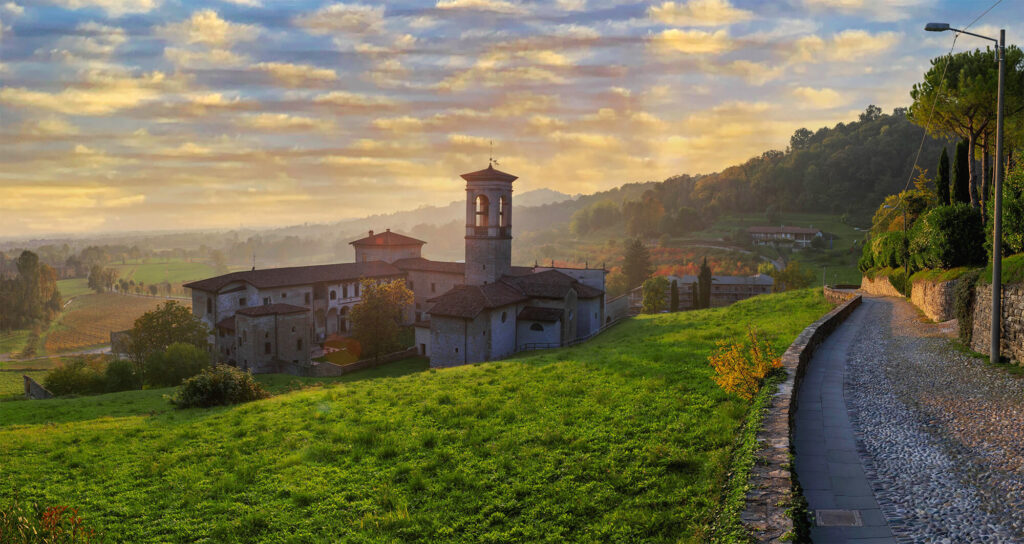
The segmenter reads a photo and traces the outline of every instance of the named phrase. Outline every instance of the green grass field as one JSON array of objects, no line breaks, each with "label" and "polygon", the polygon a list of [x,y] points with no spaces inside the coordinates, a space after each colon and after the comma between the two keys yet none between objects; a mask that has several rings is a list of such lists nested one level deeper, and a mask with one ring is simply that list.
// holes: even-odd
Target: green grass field
[{"label": "green grass field", "polygon": [[28,329],[19,329],[14,331],[0,332],[0,355],[7,354],[14,354],[19,353],[24,349],[25,345],[28,340],[30,332]]},{"label": "green grass field", "polygon": [[[23,375],[28,375],[37,381],[41,383],[47,371],[31,370],[33,371],[6,371],[0,372],[0,401],[4,401],[23,398],[24,390],[24,384]],[[0,408],[0,413],[3,413],[3,408]]]},{"label": "green grass field", "polygon": [[117,542],[704,542],[720,539],[739,523],[734,513],[721,514],[733,465],[732,452],[750,405],[715,386],[706,359],[719,339],[739,337],[749,324],[760,328],[780,352],[809,324],[829,309],[819,291],[807,290],[753,298],[726,308],[635,318],[580,346],[450,369],[424,371],[421,359],[332,380],[261,377],[279,395],[261,402],[211,409],[172,410],[163,396],[172,390],[137,391],[83,398],[0,403],[0,502],[13,498],[78,507],[85,520]]},{"label": "green grass field", "polygon": [[172,284],[178,284],[210,277],[215,275],[214,269],[206,263],[189,262],[178,260],[172,260],[165,262],[154,260],[147,263],[139,261],[127,261],[125,265],[115,263],[108,266],[119,271],[119,277],[129,280],[141,281],[148,285],[161,283],[166,281]]},{"label": "green grass field", "polygon": [[88,278],[74,278],[70,279],[60,280],[56,283],[63,299],[65,301],[73,297],[93,293],[93,290],[88,287]]}]

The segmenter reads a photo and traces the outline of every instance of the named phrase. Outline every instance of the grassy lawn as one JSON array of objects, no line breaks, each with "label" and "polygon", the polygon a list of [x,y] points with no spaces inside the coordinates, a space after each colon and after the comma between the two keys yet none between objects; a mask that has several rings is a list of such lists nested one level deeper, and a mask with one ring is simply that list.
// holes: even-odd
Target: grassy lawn
[{"label": "grassy lawn", "polygon": [[57,285],[59,291],[64,301],[76,296],[94,293],[88,286],[88,278],[75,278],[73,279],[58,280]]},{"label": "grassy lawn", "polygon": [[120,278],[144,282],[148,285],[166,282],[173,284],[178,284],[214,276],[214,269],[207,264],[177,260],[170,260],[166,262],[153,260],[147,263],[139,261],[128,261],[124,264],[113,264],[109,266],[119,271]]},{"label": "grassy lawn", "polygon": [[55,354],[109,343],[109,332],[131,328],[137,318],[163,304],[164,300],[156,298],[118,295],[110,293],[82,295],[78,297],[67,307],[58,320],[52,323],[42,343],[46,354]]},{"label": "grassy lawn", "polygon": [[[23,375],[28,375],[37,381],[41,383],[46,371],[33,370],[35,371],[13,372],[0,372],[0,401],[4,401],[23,398],[24,390],[24,384]],[[0,408],[0,413],[3,413],[3,408]]]},{"label": "grassy lawn", "polygon": [[0,503],[19,493],[22,499],[77,507],[88,522],[120,542],[706,542],[724,537],[711,527],[736,527],[735,515],[719,519],[734,460],[731,455],[750,405],[716,388],[706,358],[719,339],[740,337],[749,323],[763,330],[780,352],[809,324],[829,309],[819,291],[809,290],[753,298],[726,308],[638,317],[583,345],[482,364],[425,372],[423,360],[415,359],[331,380],[278,376],[260,377],[278,396],[241,406],[173,411],[163,397],[168,389],[45,401],[0,403]]},{"label": "grassy lawn", "polygon": [[21,352],[24,348],[30,333],[29,329],[20,329],[12,331],[0,332],[0,354],[16,354]]}]

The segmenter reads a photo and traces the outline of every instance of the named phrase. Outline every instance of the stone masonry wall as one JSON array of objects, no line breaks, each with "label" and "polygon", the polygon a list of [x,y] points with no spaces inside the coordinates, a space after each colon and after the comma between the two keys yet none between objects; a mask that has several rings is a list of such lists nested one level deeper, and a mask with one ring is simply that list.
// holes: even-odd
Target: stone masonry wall
[{"label": "stone masonry wall", "polygon": [[46,399],[53,398],[53,394],[30,377],[26,375],[23,375],[24,383],[25,397],[28,399]]},{"label": "stone masonry wall", "polygon": [[825,286],[823,289],[823,293],[826,300],[833,305],[839,305],[853,298],[858,295],[851,290]]},{"label": "stone masonry wall", "polygon": [[911,291],[911,302],[920,309],[932,320],[938,322],[948,321],[955,318],[954,311],[954,293],[958,280],[940,282],[922,281],[914,282]]},{"label": "stone masonry wall", "polygon": [[[1001,310],[1003,314],[1000,348],[1001,354],[1012,359],[1019,364],[1024,363],[1024,284],[1009,284],[1003,286]],[[973,316],[973,326],[971,348],[977,352],[988,354],[990,350],[992,289],[989,285],[975,287],[975,300]]]},{"label": "stone masonry wall", "polygon": [[901,293],[893,287],[888,277],[877,277],[873,279],[863,276],[860,289],[869,294],[876,295],[903,297]]},{"label": "stone masonry wall", "polygon": [[786,380],[780,384],[762,421],[756,440],[763,447],[755,453],[755,461],[749,477],[744,511],[741,515],[741,519],[756,541],[762,543],[778,543],[787,542],[794,529],[793,521],[786,511],[792,502],[793,475],[790,467],[792,416],[797,407],[794,402],[806,368],[816,349],[861,303],[861,297],[856,295],[804,330],[783,355],[782,362],[787,374]]}]

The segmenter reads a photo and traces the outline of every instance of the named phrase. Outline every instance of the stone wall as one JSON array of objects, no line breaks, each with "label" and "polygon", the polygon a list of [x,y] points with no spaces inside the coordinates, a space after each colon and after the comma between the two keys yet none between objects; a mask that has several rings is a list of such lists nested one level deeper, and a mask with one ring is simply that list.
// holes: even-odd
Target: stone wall
[{"label": "stone wall", "polygon": [[825,286],[823,289],[823,293],[826,300],[833,305],[839,305],[857,296],[857,294],[853,290],[857,289],[857,286],[850,287],[846,286],[843,288],[838,287]]},{"label": "stone wall", "polygon": [[774,543],[789,542],[788,537],[795,530],[793,522],[786,510],[791,507],[792,497],[793,475],[790,467],[792,416],[796,408],[794,401],[806,368],[816,349],[861,303],[861,296],[855,295],[822,318],[806,328],[783,355],[782,362],[787,374],[786,380],[780,384],[763,419],[756,441],[763,446],[755,455],[755,459],[748,482],[745,510],[741,515],[743,522],[757,541]]},{"label": "stone wall", "polygon": [[[1019,364],[1024,363],[1024,284],[1009,284],[1003,286],[1001,310],[1003,314],[1000,351],[1002,355],[1015,361]],[[984,354],[990,353],[992,288],[991,284],[975,287],[975,298],[971,349]]]},{"label": "stone wall", "polygon": [[918,281],[913,283],[911,291],[911,302],[920,309],[932,320],[938,322],[948,321],[955,318],[954,311],[954,293],[958,280],[940,282],[926,281]]},{"label": "stone wall", "polygon": [[888,277],[880,276],[873,279],[863,275],[860,289],[865,292],[873,295],[894,296],[903,298],[903,296],[891,283]]},{"label": "stone wall", "polygon": [[339,365],[328,362],[311,362],[309,366],[299,365],[290,365],[286,370],[289,374],[305,376],[320,377],[340,376],[355,371],[379,366],[400,360],[416,356],[417,348],[409,348],[405,350],[385,355],[377,359],[370,358],[343,365]]},{"label": "stone wall", "polygon": [[46,399],[53,398],[53,394],[30,377],[23,374],[25,395],[27,399]]}]

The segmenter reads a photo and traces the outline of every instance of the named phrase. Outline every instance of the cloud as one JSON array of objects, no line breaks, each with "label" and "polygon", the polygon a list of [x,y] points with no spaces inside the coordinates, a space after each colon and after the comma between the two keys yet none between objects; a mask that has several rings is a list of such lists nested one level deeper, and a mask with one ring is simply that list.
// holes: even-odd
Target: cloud
[{"label": "cloud", "polygon": [[54,45],[46,54],[52,58],[58,58],[67,62],[74,62],[89,58],[106,59],[112,56],[117,49],[129,40],[124,29],[93,22],[85,22],[77,25],[75,35],[64,36],[57,40]]},{"label": "cloud", "polygon": [[334,123],[328,120],[316,119],[309,117],[291,115],[283,113],[260,113],[262,114],[245,115],[238,119],[238,124],[243,127],[259,130],[280,131],[307,131],[311,130],[328,131],[334,128]]},{"label": "cloud", "polygon": [[215,48],[181,48],[167,46],[164,50],[164,57],[178,68],[206,69],[220,69],[240,66],[247,64],[249,60],[247,56],[237,54],[229,49]]},{"label": "cloud", "polygon": [[296,64],[276,62],[264,62],[256,64],[253,68],[271,75],[276,80],[290,87],[301,87],[336,80],[338,75],[334,70],[303,64]]},{"label": "cloud", "polygon": [[400,117],[374,119],[371,124],[375,128],[400,133],[404,133],[421,131],[424,127],[424,122],[420,119],[408,116],[402,116]]},{"label": "cloud", "polygon": [[768,82],[778,78],[784,73],[784,66],[773,66],[766,63],[762,63],[745,60],[737,60],[722,66],[715,68],[725,74],[734,75],[744,78],[750,85],[761,86]]},{"label": "cloud", "polygon": [[865,58],[877,56],[895,47],[899,42],[899,35],[894,32],[881,32],[874,34],[864,30],[850,29],[835,34],[826,40],[816,35],[805,36],[795,41],[791,46],[790,60],[794,62],[815,63],[830,61],[855,61]]},{"label": "cloud", "polygon": [[754,16],[752,12],[734,7],[728,0],[690,0],[682,2],[666,1],[659,5],[655,5],[648,8],[648,15],[651,19],[665,24],[679,26],[723,26],[748,20]]},{"label": "cloud", "polygon": [[572,132],[554,131],[548,135],[550,140],[559,143],[565,143],[583,146],[594,149],[595,148],[606,149],[619,147],[623,144],[618,138],[604,133]]},{"label": "cloud", "polygon": [[843,97],[840,93],[830,88],[815,89],[810,87],[797,87],[792,91],[792,95],[804,102],[808,102],[819,108],[832,108],[845,104],[849,101]]},{"label": "cloud", "polygon": [[192,44],[200,44],[216,48],[223,48],[228,47],[238,42],[255,40],[260,33],[260,28],[254,25],[235,23],[221,18],[217,12],[211,9],[204,9],[193,13],[190,18],[177,23],[171,23],[157,28],[157,34],[177,43]]},{"label": "cloud", "polygon": [[22,132],[34,136],[66,136],[79,134],[79,128],[60,117],[50,117],[46,118],[27,122],[22,125]]},{"label": "cloud", "polygon": [[338,3],[326,6],[314,12],[301,15],[295,18],[293,22],[298,26],[305,28],[309,33],[320,35],[341,32],[355,34],[366,34],[378,31],[383,22],[384,7],[380,6],[370,6],[358,4],[346,4]]},{"label": "cloud", "polygon": [[24,8],[16,3],[14,2],[6,2],[0,7],[4,11],[16,17],[22,15],[24,12]]},{"label": "cloud", "polygon": [[54,93],[43,92],[20,87],[7,87],[0,90],[0,102],[13,106],[42,109],[73,115],[103,115],[136,106],[159,97],[164,89],[175,82],[168,81],[162,72],[152,72],[135,77],[127,74],[98,71],[89,71],[79,84]]},{"label": "cloud", "polygon": [[126,14],[141,13],[146,13],[155,9],[161,5],[160,0],[48,0],[48,2],[66,9],[74,10],[92,8],[98,8],[104,10],[110,17],[119,17]]},{"label": "cloud", "polygon": [[485,11],[508,14],[522,14],[526,13],[525,7],[506,0],[438,0],[436,4],[436,8],[450,10],[466,10]]},{"label": "cloud", "polygon": [[333,106],[344,107],[362,107],[393,106],[397,104],[395,100],[384,96],[353,93],[345,91],[333,91],[328,93],[317,96],[313,99],[315,103]]},{"label": "cloud", "polygon": [[692,54],[716,54],[726,52],[736,47],[724,29],[711,32],[696,30],[667,29],[651,37],[650,42],[654,49],[663,54],[683,53]]},{"label": "cloud", "polygon": [[811,10],[820,11],[836,11],[846,14],[856,14],[875,21],[889,22],[902,20],[910,17],[914,8],[923,4],[924,0],[803,0],[804,5]]}]

